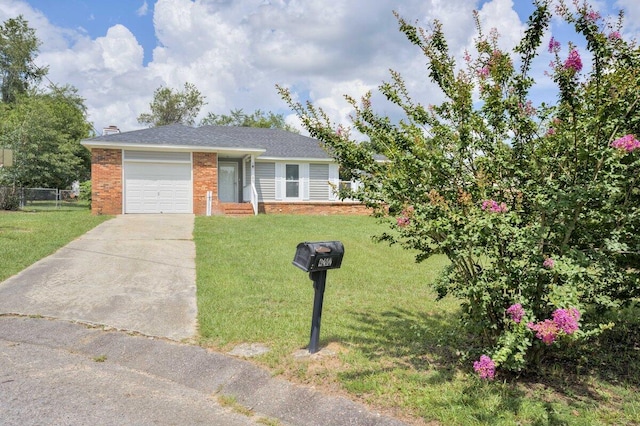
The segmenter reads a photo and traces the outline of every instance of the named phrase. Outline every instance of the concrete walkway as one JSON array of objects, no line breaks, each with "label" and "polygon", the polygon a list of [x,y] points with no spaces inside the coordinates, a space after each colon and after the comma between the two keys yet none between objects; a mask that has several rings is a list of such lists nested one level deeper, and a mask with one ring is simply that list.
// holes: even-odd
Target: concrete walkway
[{"label": "concrete walkway", "polygon": [[41,260],[0,285],[0,314],[40,315],[54,318],[102,325],[180,341],[194,337],[196,333],[195,245],[192,239],[194,215],[122,215],[103,223],[50,256]]}]

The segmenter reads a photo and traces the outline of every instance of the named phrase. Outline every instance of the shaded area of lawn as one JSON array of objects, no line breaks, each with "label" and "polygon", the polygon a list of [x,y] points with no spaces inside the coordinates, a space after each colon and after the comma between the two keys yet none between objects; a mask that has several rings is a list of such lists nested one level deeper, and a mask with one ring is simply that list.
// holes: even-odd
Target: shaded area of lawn
[{"label": "shaded area of lawn", "polygon": [[[639,356],[637,337],[640,324],[638,310],[634,309],[625,314],[619,327],[605,334],[585,348],[570,348],[546,360],[538,373],[520,377],[501,374],[495,382],[481,382],[472,372],[471,365],[477,354],[473,350],[473,341],[458,323],[459,304],[450,298],[438,302],[429,285],[446,262],[446,258],[435,256],[420,264],[413,263],[413,255],[397,246],[375,243],[371,237],[387,230],[371,218],[350,216],[326,217],[260,215],[250,218],[196,218],[196,231],[199,320],[203,344],[224,351],[241,342],[265,342],[273,350],[257,360],[277,374],[336,393],[346,393],[378,409],[417,424],[518,424],[547,425],[640,424],[640,400],[637,396]],[[321,346],[329,348],[336,355],[310,360],[295,359],[292,354],[308,344],[313,298],[312,283],[306,274],[291,264],[297,242],[339,239],[346,246],[342,269],[329,271],[322,319]]]},{"label": "shaded area of lawn", "polygon": [[75,209],[71,210],[54,210],[34,212],[12,212],[0,211],[0,282],[17,273],[38,260],[51,254],[74,239],[108,219],[108,216],[93,216],[88,209]]}]

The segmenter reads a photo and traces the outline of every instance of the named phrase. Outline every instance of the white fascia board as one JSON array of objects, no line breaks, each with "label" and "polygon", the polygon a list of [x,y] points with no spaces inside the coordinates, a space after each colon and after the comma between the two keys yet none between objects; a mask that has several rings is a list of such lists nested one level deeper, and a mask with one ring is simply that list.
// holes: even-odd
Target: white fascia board
[{"label": "white fascia board", "polygon": [[265,149],[247,148],[221,147],[211,147],[180,145],[154,145],[146,144],[124,143],[109,143],[86,141],[81,141],[81,145],[90,148],[117,149],[143,151],[156,151],[189,152],[213,152],[222,154],[253,155],[259,155],[265,152]]},{"label": "white fascia board", "polygon": [[269,157],[259,156],[255,161],[265,161],[288,162],[321,163],[335,163],[335,160],[330,158],[315,158],[293,157],[285,157],[287,158],[279,157]]}]

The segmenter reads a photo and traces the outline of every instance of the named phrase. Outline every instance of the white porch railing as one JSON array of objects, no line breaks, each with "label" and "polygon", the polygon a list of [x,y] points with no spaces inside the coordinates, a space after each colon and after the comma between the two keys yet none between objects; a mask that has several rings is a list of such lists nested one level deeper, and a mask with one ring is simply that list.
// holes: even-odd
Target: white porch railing
[{"label": "white porch railing", "polygon": [[258,214],[258,196],[257,191],[254,184],[252,182],[251,187],[251,201],[253,208],[254,212],[254,216]]},{"label": "white porch railing", "polygon": [[254,184],[250,184],[243,187],[243,200],[244,202],[248,201],[252,204],[254,215],[258,215],[258,196],[257,191]]}]

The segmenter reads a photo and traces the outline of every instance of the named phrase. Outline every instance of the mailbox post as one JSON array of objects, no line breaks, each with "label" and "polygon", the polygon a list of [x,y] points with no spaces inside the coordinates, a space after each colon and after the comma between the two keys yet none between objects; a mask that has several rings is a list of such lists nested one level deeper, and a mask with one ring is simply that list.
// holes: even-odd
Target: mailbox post
[{"label": "mailbox post", "polygon": [[338,241],[328,241],[326,242],[305,242],[298,244],[293,262],[293,265],[309,273],[309,278],[313,281],[314,289],[314,304],[312,318],[309,348],[311,354],[316,353],[318,349],[324,292],[326,283],[327,270],[340,268],[344,252],[344,248],[342,243]]}]

